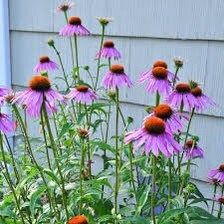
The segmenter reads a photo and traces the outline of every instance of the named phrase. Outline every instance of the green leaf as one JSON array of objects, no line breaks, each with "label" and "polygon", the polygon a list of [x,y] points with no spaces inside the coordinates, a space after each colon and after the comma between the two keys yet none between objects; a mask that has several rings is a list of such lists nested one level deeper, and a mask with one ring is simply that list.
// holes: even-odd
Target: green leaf
[{"label": "green leaf", "polygon": [[62,128],[58,136],[58,140],[59,139],[69,130],[72,125],[71,123],[65,123]]},{"label": "green leaf", "polygon": [[35,211],[36,203],[37,201],[46,189],[46,187],[44,186],[41,187],[36,190],[38,191],[35,191],[31,196],[30,203],[30,207],[31,215],[33,216],[35,215]]},{"label": "green leaf", "polygon": [[60,185],[60,181],[57,177],[53,172],[54,171],[50,171],[52,170],[46,168],[46,169],[43,170],[47,175],[59,185]]},{"label": "green leaf", "polygon": [[149,192],[151,188],[150,186],[147,186],[146,189],[143,189],[143,192],[142,192],[140,197],[138,201],[137,207],[136,214],[140,214],[143,207],[146,203],[148,198]]}]

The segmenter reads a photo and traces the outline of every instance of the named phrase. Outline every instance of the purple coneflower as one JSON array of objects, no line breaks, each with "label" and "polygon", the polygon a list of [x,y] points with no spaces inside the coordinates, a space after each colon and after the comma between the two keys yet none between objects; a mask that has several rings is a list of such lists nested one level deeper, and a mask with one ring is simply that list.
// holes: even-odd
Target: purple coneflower
[{"label": "purple coneflower", "polygon": [[66,1],[57,6],[57,11],[60,12],[60,11],[65,12],[71,9],[75,4],[73,2],[69,1]]},{"label": "purple coneflower", "polygon": [[166,126],[165,122],[161,119],[157,117],[149,117],[144,120],[143,127],[135,131],[128,133],[125,138],[125,143],[127,144],[131,142],[135,143],[134,144],[134,148],[138,148],[144,146],[144,150],[143,150],[147,155],[151,152],[156,156],[158,156],[160,152],[166,156],[167,157],[171,157],[174,153],[178,153],[181,149],[181,147],[174,139],[170,133],[166,131]]},{"label": "purple coneflower", "polygon": [[70,93],[66,96],[67,98],[75,100],[77,102],[84,104],[90,104],[95,100],[98,98],[94,91],[89,87],[85,85],[81,85],[72,89]]},{"label": "purple coneflower", "polygon": [[39,63],[35,66],[33,70],[34,70],[35,73],[38,73],[44,71],[52,71],[58,69],[58,65],[55,62],[51,61],[49,57],[47,56],[41,56],[39,60]]},{"label": "purple coneflower", "polygon": [[166,125],[166,128],[169,133],[175,133],[178,131],[182,130],[183,126],[183,120],[181,120],[181,114],[177,112],[167,104],[161,104],[156,107],[155,107],[153,111],[149,116],[153,116],[158,117],[165,121]]},{"label": "purple coneflower", "polygon": [[166,102],[170,104],[172,106],[178,109],[179,108],[182,106],[188,110],[189,111],[190,111],[197,105],[196,102],[195,97],[192,95],[190,85],[187,83],[180,83],[178,84],[177,84],[174,91],[167,97]]},{"label": "purple coneflower", "polygon": [[166,96],[170,93],[171,89],[171,84],[168,79],[168,71],[166,68],[162,67],[155,67],[150,71],[150,75],[148,75],[145,73],[142,74],[140,80],[139,78],[138,83],[143,83],[141,82],[147,81],[146,90],[150,93],[155,93],[157,92],[162,95]]},{"label": "purple coneflower", "polygon": [[219,182],[224,183],[224,164],[221,164],[218,169],[213,169],[209,172],[208,177],[210,179],[215,179]]},{"label": "purple coneflower", "polygon": [[25,107],[27,113],[32,117],[39,117],[43,103],[45,103],[44,104],[49,115],[50,115],[57,110],[56,105],[56,101],[64,101],[64,97],[59,93],[51,88],[51,84],[48,78],[40,75],[36,75],[30,80],[29,84],[29,88],[26,90],[18,93],[12,101],[12,103],[17,103]]},{"label": "purple coneflower", "polygon": [[10,133],[14,131],[16,127],[16,123],[10,119],[8,115],[1,113],[0,114],[0,131],[1,131],[5,134]]},{"label": "purple coneflower", "polygon": [[132,83],[129,78],[125,73],[124,71],[124,67],[123,66],[118,64],[115,64],[111,66],[109,71],[106,74],[103,79],[103,86],[107,89],[114,89],[122,87],[127,86],[130,88],[132,85]]},{"label": "purple coneflower", "polygon": [[5,96],[9,94],[11,90],[8,89],[3,87],[0,87],[0,105],[2,105],[5,100]]},{"label": "purple coneflower", "polygon": [[224,205],[224,196],[218,196],[214,198],[214,202],[215,201],[219,203]]},{"label": "purple coneflower", "polygon": [[[171,82],[172,82],[175,76],[172,72],[168,70],[168,66],[166,62],[161,60],[159,60],[154,63],[152,68],[148,71],[144,72],[140,75],[140,77],[138,81],[138,83],[142,83],[146,81],[147,81],[152,78],[153,74],[152,73],[153,69],[157,67],[161,67],[165,69],[166,69],[166,73],[167,79]],[[178,77],[175,78],[178,80]]]},{"label": "purple coneflower", "polygon": [[113,42],[111,41],[105,41],[103,45],[103,47],[99,53],[98,51],[96,58],[97,56],[97,60],[99,57],[110,58],[108,59],[114,58],[114,60],[119,60],[117,59],[121,58],[121,54],[120,53],[115,47]]},{"label": "purple coneflower", "polygon": [[67,24],[60,30],[59,35],[64,36],[81,36],[85,36],[90,35],[89,29],[88,31],[83,25],[82,27],[82,22],[80,18],[75,16],[73,16],[68,19],[68,24]]},{"label": "purple coneflower", "polygon": [[208,178],[208,182],[213,185],[219,185],[220,184],[220,180],[219,182],[216,178]]},{"label": "purple coneflower", "polygon": [[198,146],[196,142],[193,140],[188,140],[185,145],[184,147],[184,151],[186,159],[191,159],[200,158],[204,158],[204,150]]},{"label": "purple coneflower", "polygon": [[214,101],[204,94],[203,93],[201,88],[197,86],[197,87],[191,89],[191,92],[192,94],[195,98],[196,103],[195,108],[195,110],[201,112],[209,106],[213,106],[215,105]]}]

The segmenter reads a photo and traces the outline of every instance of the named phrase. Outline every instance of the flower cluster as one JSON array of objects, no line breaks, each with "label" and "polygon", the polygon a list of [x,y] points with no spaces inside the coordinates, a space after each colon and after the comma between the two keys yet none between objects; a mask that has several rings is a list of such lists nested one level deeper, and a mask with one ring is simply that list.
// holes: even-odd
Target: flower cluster
[{"label": "flower cluster", "polygon": [[[196,81],[182,82],[178,72],[183,66],[183,60],[179,58],[174,59],[174,72],[165,60],[156,60],[147,71],[141,73],[136,83],[141,84],[146,83],[146,94],[154,94],[156,101],[155,105],[147,105],[149,109],[137,129],[129,131],[134,119],[130,117],[125,118],[119,93],[126,87],[130,89],[133,85],[126,67],[118,62],[122,55],[118,49],[119,45],[112,40],[105,40],[105,30],[111,20],[107,18],[98,18],[102,32],[99,48],[94,54],[96,61],[96,72],[90,66],[79,64],[78,38],[91,35],[79,16],[68,16],[69,11],[75,3],[66,1],[57,7],[57,11],[62,12],[65,17],[65,23],[59,31],[59,36],[67,37],[70,44],[72,69],[68,72],[63,63],[62,53],[58,50],[56,41],[50,39],[47,44],[57,57],[57,61],[47,55],[39,57],[39,61],[33,68],[34,75],[30,79],[25,90],[15,92],[4,87],[0,87],[0,108],[4,105],[10,106],[16,121],[6,114],[0,112],[0,140],[1,146],[6,145],[9,150],[5,156],[4,147],[1,147],[1,156],[0,169],[9,187],[10,194],[15,200],[11,203],[5,203],[10,205],[10,209],[15,210],[14,216],[19,215],[19,223],[25,224],[34,217],[41,223],[60,223],[75,224],[104,223],[123,223],[136,222],[137,214],[145,214],[147,223],[157,224],[157,205],[163,207],[163,213],[176,207],[172,200],[177,193],[184,201],[184,209],[189,207],[188,200],[196,198],[196,187],[189,182],[192,160],[205,157],[205,151],[199,145],[199,138],[191,133],[191,123],[194,115],[216,104],[203,91],[201,86]],[[24,157],[18,159],[18,164],[8,142],[7,134],[15,131],[18,124],[21,130],[24,144]],[[31,141],[27,124],[26,115],[37,120],[42,128],[39,134],[43,134],[43,139],[38,147]],[[216,169],[211,170],[208,176],[215,188],[222,186],[222,195],[224,191],[224,163]],[[98,150],[102,150],[103,169],[99,174],[92,173],[92,164],[96,163],[94,153]],[[119,202],[119,195],[128,181],[131,187],[128,191],[130,195],[129,199]],[[54,82],[50,73],[61,70],[63,75]],[[36,152],[41,152],[45,156],[43,164],[36,159]],[[223,195],[215,199],[221,206],[224,204]],[[133,212],[133,197],[137,209],[137,213]],[[106,187],[110,188],[111,196],[107,197]],[[168,220],[173,223],[180,217],[175,217]],[[138,209],[139,199],[145,202]],[[93,206],[109,207],[101,210]],[[126,218],[124,213],[130,209],[130,213]],[[146,179],[142,174],[149,178],[148,183],[144,184]],[[33,206],[24,206],[33,201]],[[24,189],[17,188],[24,183]],[[12,178],[8,168],[12,169]],[[48,215],[42,215],[43,210]],[[113,195],[114,202],[110,201]],[[19,191],[19,197],[15,194]],[[150,212],[151,218],[147,217]]]}]

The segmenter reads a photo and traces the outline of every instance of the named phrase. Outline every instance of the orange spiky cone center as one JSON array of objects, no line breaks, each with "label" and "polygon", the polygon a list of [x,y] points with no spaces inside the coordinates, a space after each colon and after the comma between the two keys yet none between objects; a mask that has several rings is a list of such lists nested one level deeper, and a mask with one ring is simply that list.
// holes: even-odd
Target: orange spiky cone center
[{"label": "orange spiky cone center", "polygon": [[68,224],[88,224],[87,218],[83,215],[78,215],[70,219],[67,223]]},{"label": "orange spiky cone center", "polygon": [[124,67],[122,65],[118,64],[115,64],[111,66],[110,69],[111,72],[116,74],[120,74],[124,73]]},{"label": "orange spiky cone center", "polygon": [[167,69],[166,69],[163,67],[155,67],[154,69],[153,67],[152,73],[155,78],[160,79],[167,79]]},{"label": "orange spiky cone center", "polygon": [[168,68],[167,63],[166,62],[162,60],[160,60],[156,61],[153,65],[153,68],[158,67],[162,67],[166,69]]},{"label": "orange spiky cone center", "polygon": [[224,172],[224,164],[221,164],[219,168],[219,171]]},{"label": "orange spiky cone center", "polygon": [[170,118],[173,112],[170,106],[166,104],[162,104],[158,105],[158,106],[154,108],[154,112],[155,116],[160,118],[162,119],[166,119]]},{"label": "orange spiky cone center", "polygon": [[198,87],[194,87],[196,88],[191,89],[191,93],[196,97],[198,97],[202,95],[202,89],[201,88],[197,86]]},{"label": "orange spiky cone center", "polygon": [[191,89],[190,90],[190,85],[187,83],[180,83],[178,84],[177,84],[175,88],[178,93],[190,93]]},{"label": "orange spiky cone center", "polygon": [[159,135],[164,133],[165,131],[165,122],[161,119],[157,117],[150,117],[146,119],[144,123],[144,127],[150,134],[155,135]]},{"label": "orange spiky cone center", "polygon": [[81,86],[77,86],[76,89],[80,92],[87,92],[89,88],[88,86],[84,85],[79,85]]},{"label": "orange spiky cone center", "polygon": [[73,16],[69,18],[68,23],[71,25],[81,25],[82,22],[80,18],[76,16]]},{"label": "orange spiky cone center", "polygon": [[114,46],[114,45],[113,41],[107,40],[109,41],[105,41],[103,45],[103,47],[108,48],[113,48]]},{"label": "orange spiky cone center", "polygon": [[37,91],[42,92],[49,90],[51,86],[50,80],[46,77],[39,75],[35,75],[37,76],[32,76],[34,77],[30,80],[29,85],[29,87],[33,90]]},{"label": "orange spiky cone center", "polygon": [[39,60],[41,64],[42,63],[45,63],[50,61],[49,57],[47,56],[41,56]]}]

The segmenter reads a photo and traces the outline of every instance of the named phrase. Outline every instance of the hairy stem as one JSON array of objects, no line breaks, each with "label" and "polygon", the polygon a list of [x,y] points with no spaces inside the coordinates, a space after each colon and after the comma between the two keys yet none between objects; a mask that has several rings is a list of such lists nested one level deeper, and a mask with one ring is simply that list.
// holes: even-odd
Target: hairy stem
[{"label": "hairy stem", "polygon": [[61,181],[61,186],[60,186],[62,193],[62,197],[63,205],[65,209],[66,214],[66,218],[69,219],[69,214],[67,206],[67,198],[65,188],[65,183],[63,175],[61,169],[58,159],[57,150],[57,146],[54,140],[54,138],[51,129],[50,123],[47,112],[45,106],[45,104],[43,104],[42,107],[42,109],[45,121],[47,128],[48,133],[51,144],[52,149],[55,160],[55,161],[58,171]]},{"label": "hairy stem", "polygon": [[115,213],[117,216],[118,212],[118,201],[119,183],[119,168],[120,164],[119,159],[119,91],[117,87],[116,89],[116,113],[115,130],[116,128],[115,137],[115,159],[116,163],[115,172]]},{"label": "hairy stem", "polygon": [[97,60],[97,68],[96,79],[94,87],[94,90],[96,90],[98,85],[99,76],[100,68],[101,57],[100,53],[102,49],[103,45],[104,38],[105,34],[105,27],[103,24],[102,27],[101,38],[99,52],[99,56]]}]

